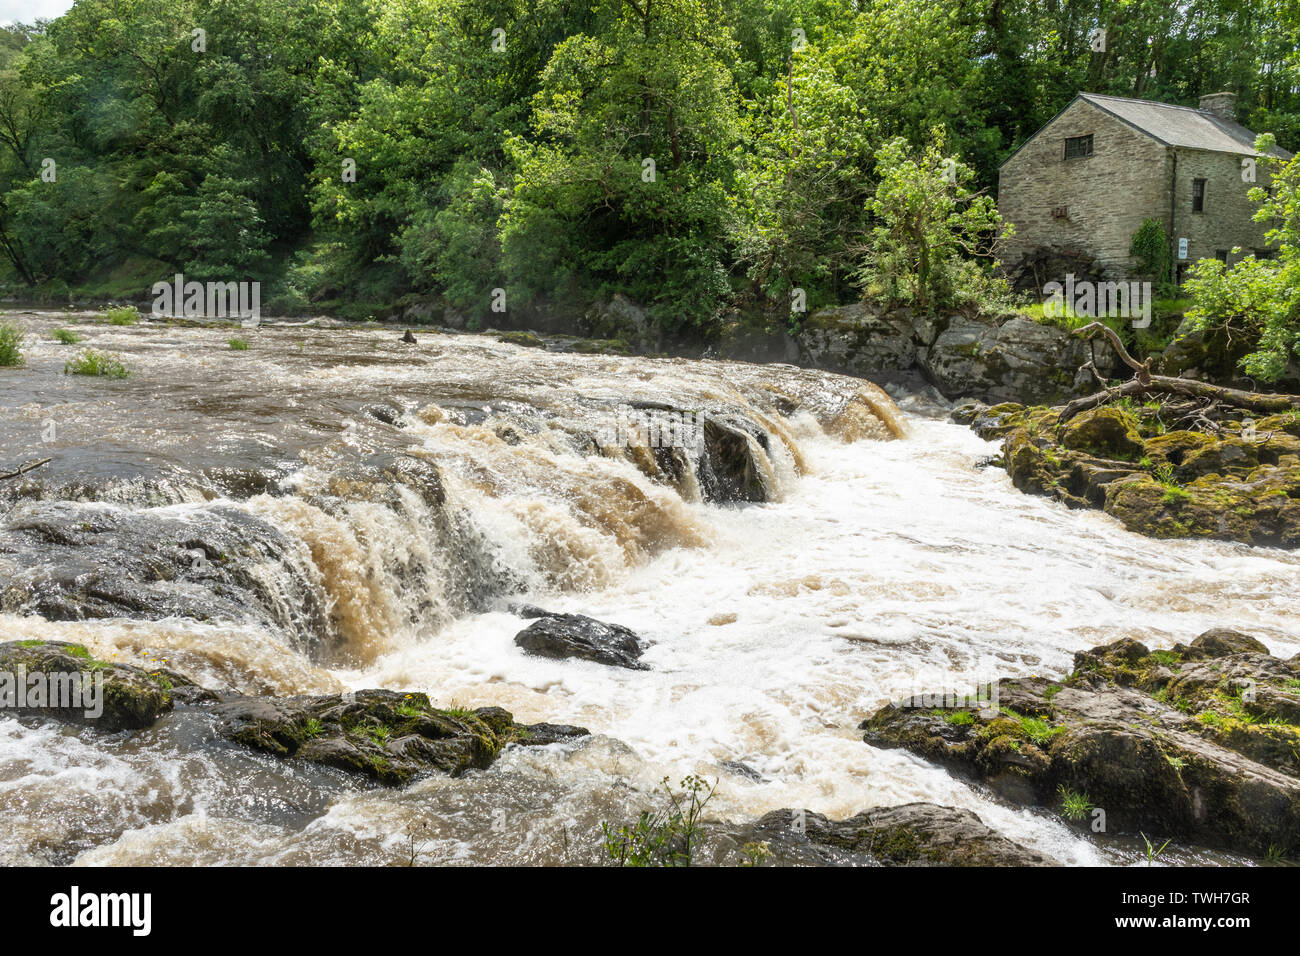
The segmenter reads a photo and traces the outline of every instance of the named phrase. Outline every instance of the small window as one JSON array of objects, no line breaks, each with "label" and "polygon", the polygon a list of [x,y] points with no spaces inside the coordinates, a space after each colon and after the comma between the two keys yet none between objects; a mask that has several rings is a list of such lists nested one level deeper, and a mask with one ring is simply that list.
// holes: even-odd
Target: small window
[{"label": "small window", "polygon": [[1052,218],[1057,219],[1069,219],[1068,206],[1064,205],[1060,205],[1052,207],[1051,212]]},{"label": "small window", "polygon": [[1226,263],[1228,259],[1228,250],[1224,249],[1217,249],[1215,255],[1215,257],[1222,262]]},{"label": "small window", "polygon": [[1065,141],[1065,160],[1087,157],[1093,155],[1093,134],[1083,136],[1073,137],[1067,137]]},{"label": "small window", "polygon": [[1197,178],[1192,181],[1193,192],[1192,201],[1192,211],[1198,213],[1204,212],[1204,206],[1206,186],[1206,180],[1202,178]]}]

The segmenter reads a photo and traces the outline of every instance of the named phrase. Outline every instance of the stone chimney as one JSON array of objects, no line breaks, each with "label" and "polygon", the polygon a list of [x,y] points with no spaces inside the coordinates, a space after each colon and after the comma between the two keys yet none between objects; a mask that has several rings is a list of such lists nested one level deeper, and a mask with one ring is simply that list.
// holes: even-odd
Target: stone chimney
[{"label": "stone chimney", "polygon": [[1221,119],[1235,122],[1235,112],[1236,94],[1231,92],[1220,92],[1201,96],[1199,103],[1199,109]]}]

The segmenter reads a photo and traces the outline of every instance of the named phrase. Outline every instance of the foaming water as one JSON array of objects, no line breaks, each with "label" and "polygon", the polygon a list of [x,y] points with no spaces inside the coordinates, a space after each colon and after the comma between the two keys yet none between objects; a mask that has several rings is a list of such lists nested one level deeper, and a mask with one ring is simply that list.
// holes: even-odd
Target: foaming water
[{"label": "foaming water", "polygon": [[[0,380],[29,425],[62,421],[58,468],[20,492],[1,519],[35,556],[87,523],[81,511],[54,521],[32,511],[34,503],[114,500],[176,543],[155,552],[198,597],[148,621],[127,610],[140,597],[123,584],[94,620],[49,619],[66,604],[54,572],[33,578],[51,595],[40,611],[0,615],[4,637],[78,641],[103,658],[166,665],[209,685],[250,693],[315,693],[371,687],[426,691],[441,706],[504,706],[522,720],[584,724],[596,735],[576,745],[508,750],[488,772],[425,780],[397,792],[362,785],[342,775],[214,745],[203,714],[175,714],[141,735],[96,739],[90,731],[0,721],[0,805],[16,826],[0,846],[4,859],[84,863],[597,863],[601,822],[633,819],[660,780],[696,773],[721,780],[712,813],[739,822],[788,806],[844,817],[871,807],[921,800],[970,808],[997,830],[1068,863],[1129,862],[1131,847],[1082,840],[1051,815],[1012,807],[909,755],[865,746],[856,725],[889,699],[1008,676],[1067,673],[1075,650],[1127,636],[1160,648],[1223,624],[1249,629],[1279,655],[1300,651],[1291,601],[1300,556],[1218,542],[1158,542],[1128,533],[1110,518],[1019,494],[1000,470],[979,465],[996,448],[957,426],[904,412],[868,383],[791,367],[538,353],[480,337],[423,336],[420,350],[403,350],[388,330],[262,329],[251,353],[222,353],[220,331],[82,328],[94,346],[123,350],[139,376],[120,384],[57,381],[56,395],[25,395],[62,354],[42,341],[29,354],[28,381]],[[696,458],[599,438],[614,409],[631,400],[715,411],[767,502],[711,503]],[[644,672],[526,656],[512,641],[524,622],[504,609],[514,599],[630,626],[650,642]],[[261,609],[241,620],[208,619],[203,588],[236,587]],[[286,596],[308,594],[320,606],[298,615],[321,633],[307,643],[283,629]],[[178,509],[225,515],[211,538],[186,539],[170,516]],[[90,541],[104,560],[148,536],[128,537],[123,520]],[[6,461],[32,445],[26,433],[0,443]],[[199,550],[207,564],[174,563]]]}]

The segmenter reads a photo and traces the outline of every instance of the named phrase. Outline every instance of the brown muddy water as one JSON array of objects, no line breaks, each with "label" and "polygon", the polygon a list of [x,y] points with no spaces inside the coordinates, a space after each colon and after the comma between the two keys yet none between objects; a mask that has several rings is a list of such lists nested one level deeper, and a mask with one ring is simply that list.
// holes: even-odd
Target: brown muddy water
[{"label": "brown muddy water", "polygon": [[[1293,603],[1300,555],[1221,542],[1158,542],[1125,532],[1113,519],[1019,494],[1001,471],[981,464],[997,447],[942,419],[943,407],[918,395],[888,395],[865,381],[782,365],[566,354],[506,344],[491,336],[422,332],[412,347],[393,328],[266,324],[256,330],[107,325],[88,314],[19,312],[6,317],[27,329],[25,368],[0,370],[0,469],[47,456],[52,464],[0,485],[0,639],[59,639],[84,643],[98,658],[167,665],[211,686],[249,693],[314,693],[374,687],[426,692],[440,706],[505,706],[521,720],[583,724],[594,736],[577,744],[508,749],[490,770],[384,790],[341,774],[218,745],[201,710],[179,710],[143,733],[116,735],[0,717],[0,863],[376,864],[418,863],[599,863],[602,821],[632,821],[663,778],[697,773],[720,782],[711,814],[737,823],[781,807],[802,807],[838,818],[875,806],[922,800],[968,808],[1009,837],[1072,864],[1130,864],[1141,854],[1127,841],[1084,841],[1051,814],[1010,806],[911,756],[865,746],[856,725],[888,699],[1005,676],[1067,673],[1074,650],[1126,636],[1163,648],[1214,626],[1242,627],[1285,656],[1300,651]],[[526,656],[512,641],[524,623],[505,608],[512,600],[621,623],[651,641],[644,672]],[[708,412],[750,456],[746,488],[729,487],[685,450],[664,456],[608,436],[629,403]],[[118,354],[132,373],[124,381],[63,375],[64,362],[87,347]],[[1246,862],[1170,847],[1162,861]],[[49,333],[70,327],[85,341],[61,346]],[[232,335],[250,340],[247,352],[228,348]]]}]

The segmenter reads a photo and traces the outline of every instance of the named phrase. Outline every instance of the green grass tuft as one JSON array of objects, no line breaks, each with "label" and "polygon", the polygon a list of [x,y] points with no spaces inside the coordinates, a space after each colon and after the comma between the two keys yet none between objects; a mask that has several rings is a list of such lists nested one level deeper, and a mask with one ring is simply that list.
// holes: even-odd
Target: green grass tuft
[{"label": "green grass tuft", "polygon": [[1061,815],[1071,821],[1082,821],[1093,810],[1093,804],[1091,800],[1086,794],[1072,789],[1062,784],[1058,789],[1058,794],[1061,802],[1060,811]]},{"label": "green grass tuft", "polygon": [[87,349],[78,357],[65,363],[64,373],[74,375],[99,376],[115,379],[125,379],[130,373],[120,359],[110,354]]},{"label": "green grass tuft", "polygon": [[140,319],[140,313],[132,306],[109,308],[105,314],[108,324],[115,326],[127,326],[136,324]]}]

